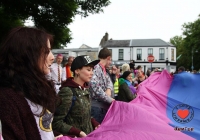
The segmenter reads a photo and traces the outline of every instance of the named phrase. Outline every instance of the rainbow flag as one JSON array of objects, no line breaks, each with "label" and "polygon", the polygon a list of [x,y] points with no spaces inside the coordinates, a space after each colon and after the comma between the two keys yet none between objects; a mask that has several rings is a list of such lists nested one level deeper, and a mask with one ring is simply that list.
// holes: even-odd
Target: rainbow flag
[{"label": "rainbow flag", "polygon": [[[85,140],[187,140],[200,139],[200,74],[192,74],[184,72],[177,74],[173,77],[165,70],[162,72],[157,72],[153,74],[147,79],[139,85],[138,92],[138,96],[134,100],[129,103],[117,101],[114,101],[110,107],[100,127],[96,130],[90,133],[87,137],[78,139]],[[76,138],[62,137],[57,140],[71,140]]]}]

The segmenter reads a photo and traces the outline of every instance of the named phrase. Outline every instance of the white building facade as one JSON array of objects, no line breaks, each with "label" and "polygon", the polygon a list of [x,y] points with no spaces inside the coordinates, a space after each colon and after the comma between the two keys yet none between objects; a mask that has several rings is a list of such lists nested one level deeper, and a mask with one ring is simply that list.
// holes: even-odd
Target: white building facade
[{"label": "white building facade", "polygon": [[[160,70],[166,69],[170,72],[175,72],[176,70],[176,48],[175,46],[160,39],[134,39],[130,40],[109,40],[105,43],[103,47],[107,47],[112,52],[112,56],[113,64],[120,66],[125,63],[130,63],[130,59],[135,61],[135,66],[141,65],[142,66],[144,71],[148,69],[152,69],[157,68],[162,69]],[[150,54],[154,56],[155,60],[152,64],[147,61],[147,58]]]},{"label": "white building facade", "polygon": [[74,48],[60,49],[53,49],[52,51],[54,55],[55,59],[57,55],[58,54],[62,54],[64,57],[64,59],[62,63],[64,65],[67,61],[68,57],[71,56],[76,57],[82,55],[89,55],[92,60],[94,60],[98,59],[98,52],[99,48],[98,47],[96,48],[92,48],[84,44],[82,46],[78,48]]},{"label": "white building facade", "polygon": [[[130,40],[110,40],[106,41],[104,45],[102,47],[107,47],[112,53],[112,64],[114,65],[121,66],[125,63],[130,63],[130,59],[135,61],[135,66],[136,68],[139,64],[143,67],[143,71],[146,72],[148,68],[149,69],[159,68],[160,70],[166,69],[170,72],[175,72],[176,70],[176,48],[175,46],[160,39],[134,39]],[[60,53],[64,55],[66,59],[70,56],[74,56],[75,57],[81,55],[89,55],[93,60],[98,59],[98,53],[101,48],[101,46],[100,47],[92,48],[88,46],[83,44],[80,48],[55,49],[52,50],[55,56]],[[147,58],[150,54],[154,56],[155,60],[152,64],[147,61]],[[63,63],[67,62],[65,60]]]}]

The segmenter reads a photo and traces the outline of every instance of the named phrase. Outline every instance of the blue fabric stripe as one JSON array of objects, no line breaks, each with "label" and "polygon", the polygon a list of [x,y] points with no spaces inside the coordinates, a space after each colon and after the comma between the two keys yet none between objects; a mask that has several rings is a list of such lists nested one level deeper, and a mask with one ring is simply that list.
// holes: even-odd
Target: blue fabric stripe
[{"label": "blue fabric stripe", "polygon": [[[174,75],[174,78],[171,85],[170,89],[168,93],[167,102],[167,115],[168,117],[172,122],[169,124],[174,127],[185,128],[194,128],[194,130],[192,131],[180,131],[195,138],[200,140],[200,74],[193,74],[185,72],[182,72],[182,73]],[[181,104],[185,104],[190,105],[194,112],[194,116],[193,118],[190,122],[186,123],[181,123],[174,120],[172,111],[173,113],[173,110],[181,121],[182,119],[178,116],[177,112],[177,109],[174,107]],[[183,107],[178,106],[179,109],[178,110],[182,110],[187,109],[184,105]],[[185,119],[190,119],[188,118],[192,116],[191,112],[193,111],[190,109],[188,109],[190,112],[187,118]]]}]

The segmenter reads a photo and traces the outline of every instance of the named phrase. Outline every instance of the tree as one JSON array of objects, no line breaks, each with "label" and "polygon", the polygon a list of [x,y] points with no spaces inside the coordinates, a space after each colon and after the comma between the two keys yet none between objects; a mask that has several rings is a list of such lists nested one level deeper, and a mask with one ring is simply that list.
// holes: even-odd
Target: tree
[{"label": "tree", "polygon": [[177,60],[177,67],[183,66],[187,69],[190,69],[191,71],[192,61],[192,57],[194,58],[193,61],[193,65],[195,70],[199,70],[200,66],[199,60],[200,58],[200,16],[199,14],[199,18],[193,22],[185,23],[182,25],[183,29],[182,27],[183,32],[183,36],[176,36],[170,39],[170,43],[174,44],[177,48],[177,55],[178,57],[181,53],[182,54],[180,59]]},{"label": "tree", "polygon": [[175,36],[172,38],[170,38],[170,43],[171,43],[177,47],[178,50],[182,45],[183,41],[183,37],[181,36]]},{"label": "tree", "polygon": [[182,36],[175,36],[172,38],[170,38],[170,43],[172,43],[175,47],[176,45],[177,58],[179,57],[179,59],[177,59],[177,64],[177,68],[181,66],[188,67],[187,64],[189,63],[185,63],[186,61],[189,62],[189,59],[187,59],[188,53],[189,52],[185,51],[184,44],[184,40]]},{"label": "tree", "polygon": [[189,67],[187,68],[191,69],[192,63],[192,56],[194,59],[193,61],[194,69],[198,70],[200,67],[200,63],[198,61],[200,58],[200,54],[199,56],[200,50],[200,14],[199,17],[196,21],[192,22],[186,24],[186,22],[183,26],[183,35],[185,36],[184,41],[184,50],[188,52],[188,59],[190,60],[189,65]]},{"label": "tree", "polygon": [[[104,11],[103,10],[102,8],[107,6],[111,3],[110,2],[109,0],[50,0],[46,1],[40,0],[1,0],[0,5],[6,15],[10,17],[19,19],[23,21],[26,19],[31,18],[35,24],[36,27],[44,28],[46,30],[51,33],[55,36],[55,39],[54,48],[61,48],[61,44],[65,44],[70,42],[71,38],[70,30],[67,26],[72,22],[73,22],[72,18],[76,15],[78,14],[84,17],[86,17],[90,14],[96,14]],[[7,20],[9,19],[4,19]]]},{"label": "tree", "polygon": [[23,21],[16,17],[12,16],[11,17],[4,12],[3,8],[0,7],[0,43],[3,37],[4,38],[8,31],[12,29],[13,27],[17,26],[21,26],[23,25]]}]

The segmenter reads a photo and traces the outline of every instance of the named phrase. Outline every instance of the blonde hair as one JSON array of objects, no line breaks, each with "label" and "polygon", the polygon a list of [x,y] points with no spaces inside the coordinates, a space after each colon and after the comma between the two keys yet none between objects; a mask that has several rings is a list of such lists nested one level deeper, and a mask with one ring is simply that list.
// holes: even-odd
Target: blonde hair
[{"label": "blonde hair", "polygon": [[124,73],[126,71],[130,71],[130,67],[129,64],[126,63],[122,65],[122,73]]}]

